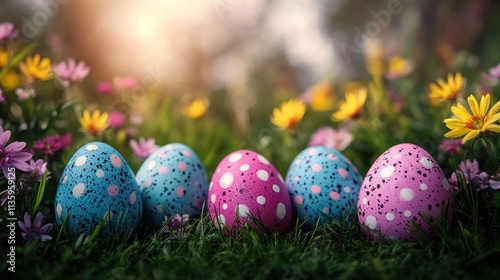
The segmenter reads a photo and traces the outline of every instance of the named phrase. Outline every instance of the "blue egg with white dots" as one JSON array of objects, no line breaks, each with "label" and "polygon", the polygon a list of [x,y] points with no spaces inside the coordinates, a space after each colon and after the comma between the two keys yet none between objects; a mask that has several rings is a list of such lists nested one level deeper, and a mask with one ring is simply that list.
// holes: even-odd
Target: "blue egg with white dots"
[{"label": "blue egg with white dots", "polygon": [[300,222],[304,222],[305,228],[309,229],[313,228],[316,224],[321,225],[328,223],[335,219],[350,221],[355,214],[359,191],[362,183],[362,178],[353,164],[341,153],[333,149],[322,146],[312,146],[304,150],[295,158],[291,164],[286,177],[286,183],[292,203],[293,212],[295,218],[299,218]]},{"label": "blue egg with white dots", "polygon": [[118,234],[123,234],[134,231],[138,226],[141,218],[143,207],[141,194],[133,172],[128,164],[121,154],[109,145],[99,142],[92,142],[83,146],[71,157],[62,174],[59,182],[54,204],[57,224],[65,226],[71,235],[75,236],[84,233],[91,233],[101,223],[101,235]]},{"label": "blue egg with white dots", "polygon": [[207,198],[208,188],[208,182],[206,173],[203,164],[194,151],[186,145],[178,143],[173,143],[161,147],[148,157],[140,167],[136,177],[142,195],[144,206],[144,220],[158,229],[162,227],[165,216],[169,216],[177,214],[183,215],[187,214],[191,217],[195,217],[200,215],[204,204]]}]

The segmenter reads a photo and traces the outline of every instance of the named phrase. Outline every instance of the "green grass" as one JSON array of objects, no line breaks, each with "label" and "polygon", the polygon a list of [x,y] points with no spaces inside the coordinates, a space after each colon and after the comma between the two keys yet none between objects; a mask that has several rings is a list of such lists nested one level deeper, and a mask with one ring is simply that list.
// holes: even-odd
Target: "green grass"
[{"label": "green grass", "polygon": [[[42,244],[37,241],[18,247],[16,273],[18,279],[296,279],[408,279],[493,279],[500,274],[500,268],[497,263],[500,256],[500,244],[497,233],[495,240],[478,235],[481,231],[469,232],[460,221],[454,223],[451,231],[433,239],[414,243],[394,242],[374,242],[366,239],[358,223],[342,224],[336,221],[306,233],[296,226],[286,235],[268,234],[260,236],[249,228],[243,228],[238,238],[226,236],[213,225],[206,213],[201,218],[194,220],[186,236],[175,239],[173,235],[154,231],[145,225],[141,226],[139,231],[124,240],[115,235],[104,239],[93,238],[67,239],[63,238]],[[6,264],[2,261],[2,270],[5,274]],[[451,237],[455,242],[448,242]]]}]

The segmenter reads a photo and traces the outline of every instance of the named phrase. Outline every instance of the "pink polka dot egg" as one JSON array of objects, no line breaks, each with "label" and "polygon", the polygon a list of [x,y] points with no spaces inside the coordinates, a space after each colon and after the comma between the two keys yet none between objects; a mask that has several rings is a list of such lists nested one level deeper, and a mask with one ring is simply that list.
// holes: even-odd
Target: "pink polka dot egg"
[{"label": "pink polka dot egg", "polygon": [[61,176],[56,193],[54,206],[57,224],[65,226],[71,235],[75,236],[84,233],[90,233],[102,222],[101,235],[131,232],[137,228],[141,218],[143,208],[141,195],[132,170],[120,153],[105,143],[97,142],[92,142],[81,147],[69,160]]},{"label": "pink polka dot egg", "polygon": [[369,170],[362,185],[358,202],[358,219],[368,236],[372,239],[384,238],[390,240],[415,241],[413,226],[416,225],[430,234],[430,228],[423,217],[427,217],[434,221],[440,218],[443,211],[447,210],[447,218],[450,223],[453,203],[452,191],[441,168],[430,154],[417,145],[405,143],[394,146],[385,151],[374,163]]},{"label": "pink polka dot egg", "polygon": [[260,225],[270,232],[286,232],[291,224],[291,205],[286,186],[282,177],[274,166],[264,156],[249,150],[238,150],[228,155],[220,162],[215,171],[209,186],[208,199],[209,214],[214,224],[222,229],[226,234],[233,233],[248,223],[259,232]]},{"label": "pink polka dot egg", "polygon": [[198,156],[192,149],[185,145],[180,143],[172,143],[161,147],[157,150],[146,159],[138,170],[136,178],[143,198],[144,208],[144,219],[156,228],[161,228],[165,219],[165,215],[170,216],[177,214],[187,214],[191,217],[199,216],[206,200],[208,188],[208,181],[204,166]]},{"label": "pink polka dot egg", "polygon": [[304,222],[305,229],[311,229],[317,224],[322,225],[330,222],[335,219],[340,220],[350,220],[355,216],[359,190],[361,186],[362,179],[354,165],[341,153],[335,150],[322,146],[313,146],[307,148],[297,155],[290,165],[286,178],[286,182],[292,203],[294,216],[298,218],[301,223]]}]

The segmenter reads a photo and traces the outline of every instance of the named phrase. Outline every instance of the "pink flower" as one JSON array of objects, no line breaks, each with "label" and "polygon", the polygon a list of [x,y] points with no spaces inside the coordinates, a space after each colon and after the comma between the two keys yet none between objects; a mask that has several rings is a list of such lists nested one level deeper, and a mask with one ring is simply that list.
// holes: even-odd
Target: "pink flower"
[{"label": "pink flower", "polygon": [[141,159],[145,159],[146,158],[153,153],[159,148],[159,146],[155,144],[155,140],[153,138],[147,139],[141,137],[138,143],[136,140],[132,139],[129,143],[135,155],[136,156]]},{"label": "pink flower", "polygon": [[330,127],[322,127],[312,134],[311,138],[307,146],[319,146],[317,145],[323,146],[339,151],[339,152],[345,150],[353,140],[353,135],[345,128],[341,128],[336,130]]},{"label": "pink flower", "polygon": [[61,62],[52,66],[52,70],[53,70],[55,74],[63,80],[70,82],[76,82],[81,81],[89,74],[90,68],[81,60],[77,65],[73,58],[69,58],[67,62]]},{"label": "pink flower", "polygon": [[0,103],[3,103],[5,101],[5,97],[3,93],[2,89],[0,89]]},{"label": "pink flower", "polygon": [[41,159],[35,161],[31,159],[29,164],[31,168],[28,175],[26,176],[28,180],[39,181],[40,181],[47,170],[47,162],[45,162]]},{"label": "pink flower", "polygon": [[14,26],[12,23],[8,22],[4,22],[0,24],[0,41],[10,38],[15,38],[19,33],[19,31],[18,30],[14,30]]},{"label": "pink flower", "polygon": [[72,134],[68,133],[64,135],[56,135],[48,136],[44,138],[38,140],[33,143],[33,148],[37,151],[42,155],[51,156],[57,152],[61,150],[69,147],[72,143]]},{"label": "pink flower", "polygon": [[132,76],[126,76],[122,77],[116,77],[114,80],[115,86],[120,89],[124,89],[131,90],[135,89],[138,85],[138,82],[136,78]]},{"label": "pink flower", "polygon": [[29,171],[31,168],[27,162],[31,159],[33,155],[31,153],[25,152],[23,150],[27,144],[25,142],[21,142],[15,141],[7,145],[11,135],[11,131],[8,130],[4,132],[2,127],[0,127],[0,166],[6,179],[14,172],[12,170],[18,169],[22,171]]},{"label": "pink flower", "polygon": [[33,88],[26,89],[18,88],[15,91],[15,93],[19,101],[24,101],[28,99],[36,97],[35,96],[35,92]]},{"label": "pink flower", "polygon": [[136,136],[138,132],[136,128],[130,128],[128,129],[127,130],[127,136],[132,137]]},{"label": "pink flower", "polygon": [[102,81],[103,82],[99,82],[97,86],[97,92],[101,94],[106,95],[111,93],[113,89],[113,85],[110,82]]},{"label": "pink flower", "polygon": [[490,84],[495,85],[497,84],[500,79],[500,64],[496,65],[496,66],[489,69],[488,73],[484,73],[482,74],[482,78],[490,83]]},{"label": "pink flower", "polygon": [[437,148],[446,153],[448,153],[452,156],[456,155],[460,148],[464,146],[461,140],[463,139],[459,138],[461,139],[444,139],[439,146],[440,147]]},{"label": "pink flower", "polygon": [[114,111],[109,114],[108,122],[110,127],[113,128],[118,128],[122,127],[125,123],[126,122],[126,118],[124,114],[118,111]]}]

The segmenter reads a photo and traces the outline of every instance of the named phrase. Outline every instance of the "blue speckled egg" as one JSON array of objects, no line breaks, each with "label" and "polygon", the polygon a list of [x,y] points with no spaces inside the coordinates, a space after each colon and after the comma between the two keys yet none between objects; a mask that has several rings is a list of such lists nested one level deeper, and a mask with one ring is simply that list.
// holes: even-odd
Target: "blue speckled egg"
[{"label": "blue speckled egg", "polygon": [[314,227],[319,218],[319,225],[325,224],[335,219],[340,219],[347,218],[350,220],[355,213],[358,196],[362,181],[362,179],[357,170],[347,158],[337,151],[323,146],[314,146],[306,149],[297,156],[292,163],[288,171],[286,178],[286,183],[292,203],[294,218],[298,217],[301,222],[305,222],[305,227],[309,229]]},{"label": "blue speckled egg", "polygon": [[142,165],[137,173],[136,179],[143,197],[144,209],[144,219],[156,228],[161,228],[165,215],[184,214],[188,214],[192,217],[199,216],[207,197],[208,187],[207,176],[202,163],[194,151],[185,145],[177,143],[173,143],[161,147],[148,157]]},{"label": "blue speckled egg", "polygon": [[129,232],[136,229],[141,218],[142,212],[142,202],[141,195],[132,170],[120,153],[105,143],[93,142],[83,146],[71,157],[62,174],[55,197],[55,205],[56,221],[60,226],[64,222],[71,235],[78,235],[82,233],[91,233],[102,220],[103,224],[101,232],[104,235]]}]

